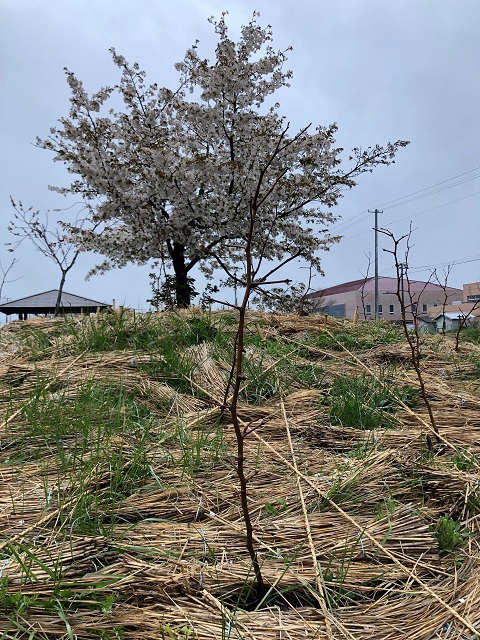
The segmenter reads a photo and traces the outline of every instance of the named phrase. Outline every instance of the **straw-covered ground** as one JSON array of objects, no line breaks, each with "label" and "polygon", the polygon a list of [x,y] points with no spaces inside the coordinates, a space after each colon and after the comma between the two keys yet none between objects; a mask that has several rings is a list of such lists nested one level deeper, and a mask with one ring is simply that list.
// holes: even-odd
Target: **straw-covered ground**
[{"label": "straw-covered ground", "polygon": [[480,638],[480,345],[462,338],[458,353],[450,336],[427,336],[422,339],[420,365],[441,439],[435,437],[401,330],[388,325],[249,313],[240,417],[247,427],[246,462],[249,478],[248,495],[256,545],[268,591],[261,599],[257,597],[245,537],[235,465],[235,441],[228,411],[221,412],[236,326],[235,314],[221,312],[203,315],[199,310],[181,314],[109,315],[81,319],[35,320],[11,323],[0,334],[0,639],[76,638],[297,640],[302,639],[408,640]]}]

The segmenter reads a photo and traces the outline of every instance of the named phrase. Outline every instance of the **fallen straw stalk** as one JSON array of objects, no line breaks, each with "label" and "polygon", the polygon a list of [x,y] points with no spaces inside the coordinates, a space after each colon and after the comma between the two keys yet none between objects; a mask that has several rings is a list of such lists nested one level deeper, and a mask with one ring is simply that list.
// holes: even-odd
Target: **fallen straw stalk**
[{"label": "fallen straw stalk", "polygon": [[[317,598],[320,604],[325,620],[326,629],[329,640],[333,640],[331,621],[337,626],[334,616],[330,616],[326,606],[325,594],[322,582],[321,569],[317,557],[311,531],[302,488],[296,460],[284,403],[282,396],[280,394],[280,402],[282,414],[284,420],[293,464],[295,471],[295,475],[297,483],[297,488],[301,503],[307,535],[315,573],[315,577],[318,594]],[[279,386],[278,381],[277,377],[277,385]]]},{"label": "fallen straw stalk", "polygon": [[302,473],[273,447],[255,431],[250,432],[279,459],[313,489],[336,510],[353,525],[379,549],[396,564],[402,568],[417,584],[436,600],[452,615],[473,633],[480,634],[480,628],[476,628],[424,583],[414,572],[409,569],[380,543],[366,530],[359,525],[354,518],[349,515],[338,505],[329,498],[326,493],[322,491],[306,476]]}]

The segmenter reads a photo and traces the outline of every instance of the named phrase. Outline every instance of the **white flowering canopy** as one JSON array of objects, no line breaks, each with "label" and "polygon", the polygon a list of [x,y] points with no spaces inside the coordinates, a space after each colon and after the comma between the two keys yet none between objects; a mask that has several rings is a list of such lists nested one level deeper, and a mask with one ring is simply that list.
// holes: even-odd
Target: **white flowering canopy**
[{"label": "white flowering canopy", "polygon": [[[93,223],[103,223],[94,231],[72,230],[79,245],[108,257],[98,270],[134,262],[143,263],[160,258],[171,262],[177,282],[177,302],[181,305],[189,304],[187,274],[196,264],[207,273],[220,266],[229,274],[245,257],[246,234],[252,219],[251,259],[284,262],[299,256],[318,265],[318,252],[336,240],[326,230],[334,218],[331,212],[343,189],[354,187],[356,177],[378,165],[391,163],[398,148],[407,144],[403,141],[352,152],[347,170],[340,169],[340,149],[334,147],[336,125],[304,128],[293,134],[278,105],[268,106],[275,91],[287,85],[292,73],[284,70],[286,52],[273,50],[271,29],[258,26],[256,13],[242,30],[238,43],[230,40],[224,14],[218,21],[211,20],[218,37],[214,63],[200,58],[197,44],[188,49],[183,62],[176,64],[181,79],[176,92],[146,82],[146,75],[135,62],[132,66],[112,48],[113,61],[122,73],[119,83],[89,96],[73,72],[65,71],[72,95],[70,112],[46,139],[37,139],[38,145],[55,153],[54,159],[63,162],[76,179],[60,192],[79,194],[89,205]],[[108,101],[117,93],[123,103],[122,110],[108,109]]]}]

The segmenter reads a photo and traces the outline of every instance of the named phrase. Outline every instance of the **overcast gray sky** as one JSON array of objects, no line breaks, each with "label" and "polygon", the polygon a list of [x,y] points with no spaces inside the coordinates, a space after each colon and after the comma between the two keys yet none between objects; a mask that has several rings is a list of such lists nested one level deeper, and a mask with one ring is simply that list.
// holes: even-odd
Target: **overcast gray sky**
[{"label": "overcast gray sky", "polygon": [[[227,10],[230,33],[236,36],[241,25],[249,21],[254,10],[260,11],[260,25],[272,24],[275,48],[293,47],[288,63],[294,74],[291,87],[280,92],[281,111],[296,129],[308,124],[338,123],[337,143],[347,149],[406,138],[412,144],[399,152],[396,163],[361,178],[358,186],[344,196],[336,210],[342,220],[333,228],[346,237],[323,256],[324,277],[313,281],[316,289],[359,278],[366,268],[365,254],[374,250],[373,218],[366,210],[381,208],[380,223],[399,235],[407,231],[411,220],[415,230],[410,258],[411,278],[428,278],[428,267],[455,263],[449,280],[452,287],[480,280],[480,135],[479,112],[480,84],[480,0],[199,0],[0,0],[1,90],[0,94],[1,166],[0,176],[1,230],[0,256],[5,264],[9,258],[2,246],[9,239],[6,228],[12,214],[8,196],[43,210],[64,206],[62,197],[48,190],[48,185],[68,184],[69,176],[48,152],[32,146],[36,136],[45,137],[58,118],[67,115],[69,92],[62,68],[73,70],[90,92],[118,80],[108,49],[113,46],[130,61],[137,61],[146,72],[148,81],[175,88],[178,75],[173,66],[197,38],[203,56],[211,57],[217,39],[207,18]],[[95,262],[95,257],[85,256],[67,279],[65,290],[100,300],[116,300],[138,308],[147,306],[144,300],[149,297],[148,268],[130,267],[84,282],[85,273]],[[48,260],[25,245],[18,253],[20,260],[13,275],[22,279],[5,287],[4,294],[12,299],[57,287],[59,274]],[[380,250],[380,274],[393,276],[391,257]],[[304,280],[306,272],[294,267],[286,276]],[[381,248],[389,245],[381,238]]]}]

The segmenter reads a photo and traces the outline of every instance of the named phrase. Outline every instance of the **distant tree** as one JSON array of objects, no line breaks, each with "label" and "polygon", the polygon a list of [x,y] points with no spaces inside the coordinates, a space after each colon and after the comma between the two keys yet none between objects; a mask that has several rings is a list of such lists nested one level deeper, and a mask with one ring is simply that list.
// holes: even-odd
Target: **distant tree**
[{"label": "distant tree", "polygon": [[[467,326],[475,323],[475,318],[471,316],[475,310],[480,306],[480,296],[473,296],[472,305],[467,311],[459,307],[458,310],[459,311],[458,318],[459,322],[455,334],[455,351],[459,352],[460,348],[459,343],[462,329]],[[435,269],[433,270],[431,278],[435,280],[437,284],[441,287],[444,293],[444,299],[442,305],[442,328],[441,332],[444,336],[446,332],[446,315],[445,310],[448,303],[449,292],[448,289],[448,279],[451,271],[452,265],[448,265],[447,269],[443,273],[443,281],[441,281]],[[480,294],[480,284],[478,290]]]},{"label": "distant tree", "polygon": [[[112,49],[113,62],[121,72],[120,81],[89,96],[78,78],[69,70],[65,71],[71,91],[71,111],[45,139],[37,138],[37,145],[54,153],[54,160],[64,163],[70,173],[78,176],[69,187],[56,189],[62,193],[79,195],[91,204],[91,222],[109,225],[101,234],[93,229],[77,228],[75,234],[77,245],[108,257],[96,269],[100,271],[133,262],[145,264],[152,259],[165,259],[171,263],[175,279],[177,306],[189,306],[192,294],[188,276],[197,265],[209,276],[219,266],[230,276],[240,258],[250,220],[253,201],[256,209],[255,230],[251,245],[252,256],[271,261],[301,257],[319,267],[317,252],[339,239],[328,235],[327,228],[335,219],[330,211],[344,190],[353,187],[358,176],[381,164],[388,165],[405,141],[352,149],[346,170],[340,168],[342,149],[335,148],[336,125],[302,128],[295,134],[270,97],[287,85],[292,73],[284,70],[286,51],[273,51],[271,28],[260,28],[255,12],[251,21],[242,28],[238,43],[229,38],[224,13],[218,21],[211,20],[218,38],[214,62],[200,57],[196,44],[187,50],[184,61],[175,65],[181,76],[176,90],[146,84],[146,73]],[[124,102],[122,110],[108,109],[108,102],[114,96]],[[269,238],[267,252],[264,239]]]},{"label": "distant tree", "polygon": [[365,303],[366,298],[365,289],[366,285],[370,278],[369,274],[372,262],[371,257],[371,253],[369,253],[364,255],[366,256],[368,261],[365,276],[362,272],[363,279],[364,277],[363,282],[360,290],[362,307],[363,311],[363,316],[365,320],[367,319],[366,306],[366,301]]},{"label": "distant tree", "polygon": [[452,265],[448,265],[446,269],[443,273],[443,280],[441,280],[435,268],[431,275],[431,279],[437,283],[442,289],[444,295],[442,303],[442,312],[443,316],[441,333],[445,336],[446,326],[446,322],[445,309],[448,303],[449,292],[448,291],[448,279],[451,271]]},{"label": "distant tree", "polygon": [[[8,251],[15,251],[24,240],[30,241],[38,251],[57,265],[61,272],[55,309],[55,318],[59,315],[61,308],[61,299],[67,274],[74,266],[81,251],[79,247],[73,243],[69,233],[63,227],[51,223],[49,216],[49,211],[43,214],[39,211],[32,208],[25,209],[21,202],[17,203],[10,199],[14,210],[14,219],[10,222],[9,231],[19,239],[15,242],[5,243],[11,247]],[[77,218],[74,224],[75,228],[81,228],[85,221]]]},{"label": "distant tree", "polygon": [[461,330],[465,327],[471,325],[473,326],[476,322],[476,318],[472,316],[473,312],[480,307],[480,299],[473,301],[471,308],[466,312],[459,309],[459,323],[456,331],[455,338],[455,350],[457,353],[460,349],[460,344],[459,346]]},{"label": "distant tree", "polygon": [[4,286],[20,279],[20,277],[11,279],[9,280],[7,279],[11,271],[18,262],[17,258],[13,257],[7,267],[4,267],[2,262],[0,258],[0,271],[1,275],[0,282],[0,302],[4,302],[4,296],[3,294]]}]

